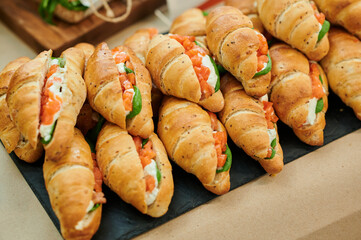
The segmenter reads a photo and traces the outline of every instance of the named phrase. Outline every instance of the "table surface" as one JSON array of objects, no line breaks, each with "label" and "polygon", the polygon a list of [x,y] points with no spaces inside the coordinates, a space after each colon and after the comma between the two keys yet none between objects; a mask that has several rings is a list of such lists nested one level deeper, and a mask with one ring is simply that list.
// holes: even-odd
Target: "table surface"
[{"label": "table surface", "polygon": [[[173,220],[138,237],[137,239],[257,239],[360,239],[361,231],[361,129],[333,142],[286,165],[283,171],[276,177],[263,176],[247,184],[209,202]],[[0,240],[25,239],[61,239],[60,235],[40,203],[3,147],[1,145],[0,150]],[[0,70],[10,61],[21,56],[35,57],[37,54],[0,22]],[[169,28],[153,15],[140,21],[105,41],[112,47],[121,44],[125,38],[138,29],[144,27],[157,27],[161,33]]]}]

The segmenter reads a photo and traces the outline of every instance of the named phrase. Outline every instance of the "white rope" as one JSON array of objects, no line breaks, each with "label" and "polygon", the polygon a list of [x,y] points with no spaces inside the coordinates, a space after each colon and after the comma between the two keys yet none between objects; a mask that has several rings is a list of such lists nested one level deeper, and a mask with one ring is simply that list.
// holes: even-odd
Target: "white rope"
[{"label": "white rope", "polygon": [[90,7],[93,11],[94,14],[101,19],[108,22],[112,22],[115,23],[120,22],[126,19],[129,15],[131,11],[132,7],[132,0],[126,0],[127,3],[126,8],[126,12],[122,15],[118,17],[116,17],[115,18],[114,13],[111,9],[106,0],[102,0],[104,6],[106,10],[106,15],[108,16],[105,16],[99,13],[97,9],[95,7],[92,0],[88,2],[90,2]]}]

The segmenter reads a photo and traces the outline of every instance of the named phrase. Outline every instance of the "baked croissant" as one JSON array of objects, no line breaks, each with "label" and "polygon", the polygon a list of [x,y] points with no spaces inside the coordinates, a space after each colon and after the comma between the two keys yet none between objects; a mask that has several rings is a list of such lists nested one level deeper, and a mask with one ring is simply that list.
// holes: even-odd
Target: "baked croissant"
[{"label": "baked croissant", "polygon": [[74,136],[70,142],[70,147],[57,163],[48,158],[46,153],[43,169],[45,185],[49,195],[51,205],[60,223],[61,233],[65,239],[91,239],[98,229],[101,220],[102,204],[106,202],[101,188],[102,184],[101,174],[95,162],[92,158],[92,154],[87,143],[79,130],[75,128]]},{"label": "baked croissant", "polygon": [[23,137],[11,120],[9,110],[6,101],[6,96],[10,80],[16,70],[22,65],[30,61],[30,59],[26,57],[21,57],[7,64],[4,68],[0,73],[0,138],[7,152],[10,153],[14,151],[17,156],[21,159],[25,161],[30,163],[34,162],[39,159],[43,152],[43,148],[40,142],[37,145],[35,149],[33,149],[29,142]]},{"label": "baked croissant", "polygon": [[243,15],[241,11],[233,7],[227,6],[223,6],[212,10],[207,17],[206,27],[207,37],[207,42],[210,50],[220,64],[241,82],[247,93],[252,96],[260,97],[267,93],[271,77],[270,75],[271,63],[268,53],[268,47],[267,42],[263,35],[257,31],[252,29],[253,27],[252,23],[247,16]]},{"label": "baked croissant", "polygon": [[191,8],[184,12],[174,20],[172,24],[169,32],[172,34],[175,34],[187,36],[205,36],[206,34],[205,27],[205,23],[206,21],[202,11],[200,9],[196,8]]},{"label": "baked croissant", "polygon": [[145,138],[149,137],[154,130],[154,126],[152,118],[153,115],[151,105],[151,79],[148,71],[130,48],[124,46],[120,46],[110,50],[106,43],[101,43],[96,48],[94,53],[89,59],[84,76],[88,92],[88,101],[92,108],[101,114],[108,121],[116,124],[123,129],[127,129],[131,134]]},{"label": "baked croissant", "polygon": [[84,43],[80,43],[74,46],[74,47],[79,49],[83,51],[85,59],[85,68],[86,66],[88,61],[91,55],[94,53],[95,47],[91,44],[83,42]]},{"label": "baked croissant", "polygon": [[11,80],[6,98],[9,109],[14,123],[21,133],[30,143],[34,150],[37,147],[39,135],[49,158],[55,161],[60,159],[69,147],[72,138],[77,116],[86,98],[86,88],[82,76],[84,65],[84,55],[81,50],[74,48],[69,48],[63,52],[60,58],[51,58],[52,50],[42,52],[34,59],[24,64],[16,70]]},{"label": "baked croissant", "polygon": [[326,55],[329,49],[329,43],[327,35],[327,32],[330,26],[329,22],[325,21],[325,16],[317,10],[316,5],[311,1],[287,0],[258,0],[258,12],[265,29],[275,37],[287,43],[303,52],[310,60],[319,61]]},{"label": "baked croissant", "polygon": [[301,53],[286,44],[277,44],[271,47],[270,52],[273,64],[272,71],[272,77],[270,99],[279,118],[286,124],[291,127],[300,140],[310,145],[323,145],[323,130],[325,126],[325,116],[328,106],[328,99],[327,101],[328,90],[327,79],[321,67],[315,62],[310,61]]},{"label": "baked croissant", "polygon": [[360,15],[361,9],[361,1],[359,0],[314,0],[320,9],[326,16],[326,17],[331,23],[340,25],[342,26],[351,33],[355,35],[361,40],[361,19]]},{"label": "baked croissant", "polygon": [[151,39],[157,34],[158,34],[158,30],[155,28],[147,28],[143,29],[140,29],[136,31],[133,35],[129,37],[125,40],[124,44],[133,50],[138,58],[144,63],[145,63],[145,58],[148,47]]},{"label": "baked croissant", "polygon": [[199,46],[194,36],[166,35],[156,35],[150,42],[146,58],[146,65],[152,76],[154,83],[164,94],[186,99],[199,104],[211,111],[216,112],[220,111],[223,107],[224,102],[222,93],[219,90],[219,77],[218,70],[212,58],[207,54],[207,50]]},{"label": "baked croissant", "polygon": [[159,217],[163,215],[167,212],[174,190],[172,173],[172,169],[168,159],[163,145],[156,134],[152,133],[148,139],[142,139],[139,137],[133,137],[116,125],[107,122],[99,134],[96,146],[96,150],[97,160],[101,171],[102,171],[105,184],[122,198],[126,202],[131,204],[141,212],[149,215],[153,217]]},{"label": "baked croissant", "polygon": [[170,158],[182,168],[189,173],[194,174],[207,189],[212,192],[219,195],[228,192],[230,187],[230,182],[229,171],[232,158],[229,150],[227,146],[227,134],[222,124],[218,121],[213,113],[209,114],[196,104],[188,101],[179,99],[172,97],[164,97],[160,111],[158,127],[158,134],[164,145]]},{"label": "baked croissant", "polygon": [[328,54],[321,62],[321,64],[325,71],[328,77],[331,89],[340,97],[345,104],[353,109],[358,119],[361,119],[361,61],[360,63],[361,55],[361,41],[353,36],[340,29],[332,28],[329,35],[330,43],[330,50]]},{"label": "baked croissant", "polygon": [[279,142],[276,123],[278,119],[275,115],[272,106],[268,101],[267,94],[258,100],[247,95],[242,86],[234,77],[229,74],[227,74],[222,77],[221,84],[221,88],[225,95],[225,107],[219,114],[220,120],[225,126],[229,135],[236,145],[244,150],[249,156],[258,161],[265,170],[270,174],[277,174],[283,169],[283,152]]},{"label": "baked croissant", "polygon": [[257,0],[225,0],[225,5],[234,7],[242,11],[242,13],[248,17],[252,22],[255,29],[262,33],[264,33],[264,28],[262,23],[259,17],[257,7]]}]

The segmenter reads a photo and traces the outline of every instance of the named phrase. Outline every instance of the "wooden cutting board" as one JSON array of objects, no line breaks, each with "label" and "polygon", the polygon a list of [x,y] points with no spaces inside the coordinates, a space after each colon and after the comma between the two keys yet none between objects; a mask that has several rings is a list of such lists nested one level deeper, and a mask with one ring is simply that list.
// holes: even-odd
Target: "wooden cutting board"
[{"label": "wooden cutting board", "polygon": [[[0,0],[0,19],[25,42],[37,52],[47,49],[53,49],[55,55],[59,55],[63,50],[80,42],[87,42],[96,44],[133,23],[139,19],[153,12],[157,8],[165,3],[165,0],[133,0],[133,5],[131,13],[126,20],[118,23],[112,23],[106,22],[93,15],[89,17],[77,24],[70,24],[54,19],[55,26],[45,23],[40,17],[37,11],[38,6],[35,2],[28,0]],[[116,16],[122,15],[126,10],[125,2],[119,0],[115,0],[109,3]],[[104,8],[100,12],[104,15]]]}]

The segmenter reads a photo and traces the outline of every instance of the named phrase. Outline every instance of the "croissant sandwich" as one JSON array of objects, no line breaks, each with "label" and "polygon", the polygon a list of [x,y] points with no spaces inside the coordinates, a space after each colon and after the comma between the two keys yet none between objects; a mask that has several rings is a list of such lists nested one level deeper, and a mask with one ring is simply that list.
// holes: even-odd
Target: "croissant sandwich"
[{"label": "croissant sandwich", "polygon": [[249,156],[258,161],[268,174],[277,174],[283,169],[283,152],[279,142],[276,123],[278,119],[273,110],[272,103],[268,101],[268,95],[263,96],[258,100],[247,95],[242,86],[234,77],[227,73],[221,80],[221,88],[225,95],[225,107],[219,114],[220,120],[225,126],[229,135],[238,147],[242,148]]},{"label": "croissant sandwich", "polygon": [[309,62],[305,56],[296,50],[285,44],[277,44],[271,47],[270,52],[273,64],[272,71],[272,78],[270,98],[278,117],[286,124],[291,127],[300,140],[310,145],[316,145],[318,146],[323,144],[323,130],[325,126],[325,116],[328,106],[328,99],[327,101],[328,90],[327,79],[321,67],[315,62]]},{"label": "croissant sandwich", "polygon": [[355,35],[361,40],[361,18],[360,14],[361,10],[361,1],[359,0],[315,0],[316,4],[320,9],[326,16],[326,17],[331,23],[340,25],[342,26],[351,33]]},{"label": "croissant sandwich", "polygon": [[158,133],[171,159],[182,168],[189,173],[193,174],[197,177],[207,190],[219,195],[223,194],[229,191],[230,187],[230,179],[229,172],[232,161],[232,156],[227,144],[227,132],[214,113],[208,113],[196,104],[185,100],[177,99],[173,97],[165,97],[162,104],[160,111],[158,127]]},{"label": "croissant sandwich", "polygon": [[10,117],[10,113],[7,105],[6,98],[9,83],[11,78],[16,70],[22,65],[30,61],[30,59],[26,57],[21,57],[7,64],[4,68],[0,73],[0,138],[7,152],[10,153],[14,151],[17,156],[21,159],[27,162],[31,163],[37,161],[43,153],[43,148],[40,142],[37,145],[35,149],[31,146],[28,140],[24,138],[13,123]]},{"label": "croissant sandwich", "polygon": [[233,7],[227,6],[223,6],[212,10],[207,17],[206,27],[207,37],[207,42],[210,50],[221,65],[241,82],[247,93],[252,96],[260,97],[267,93],[268,87],[271,79],[270,72],[272,64],[268,52],[268,47],[266,38],[260,33],[253,29],[252,23],[247,16],[243,15],[241,11]]},{"label": "croissant sandwich", "polygon": [[325,15],[319,12],[314,2],[312,1],[286,0],[258,0],[258,10],[260,18],[266,30],[275,37],[287,43],[303,52],[310,59],[316,61],[321,60],[327,53],[329,49],[329,43],[327,33],[330,27],[330,23],[325,19]]},{"label": "croissant sandwich", "polygon": [[358,119],[361,119],[361,60],[361,41],[353,36],[340,29],[335,28],[330,31],[329,37],[330,41],[330,50],[328,54],[321,62],[321,64],[325,71],[328,77],[331,89],[340,97],[345,104],[353,109]]},{"label": "croissant sandwich", "polygon": [[145,58],[146,54],[150,41],[154,36],[158,34],[158,30],[155,28],[144,28],[146,29],[141,29],[136,31],[133,35],[129,37],[125,40],[124,45],[125,45],[132,49],[136,54],[139,59],[144,63],[145,63]]},{"label": "croissant sandwich", "polygon": [[258,15],[257,4],[257,0],[225,0],[225,5],[234,7],[242,11],[242,13],[246,15],[252,22],[254,29],[258,30],[259,32],[264,33],[264,28],[262,23]]},{"label": "croissant sandwich", "polygon": [[89,59],[84,76],[88,92],[88,101],[92,108],[101,114],[108,121],[116,124],[123,129],[127,129],[132,135],[140,136],[144,138],[148,138],[154,129],[152,117],[151,98],[151,79],[149,73],[140,60],[130,48],[124,46],[120,46],[110,50],[106,43],[101,43],[96,48],[94,53]]},{"label": "croissant sandwich", "polygon": [[186,99],[199,104],[211,111],[216,112],[220,111],[223,107],[224,102],[222,93],[218,90],[220,82],[218,70],[214,61],[208,54],[208,50],[203,48],[196,40],[194,36],[166,35],[156,35],[150,43],[146,57],[146,65],[152,75],[154,83],[164,94]]},{"label": "croissant sandwich", "polygon": [[56,160],[60,159],[69,147],[72,139],[77,116],[86,98],[86,88],[82,76],[84,65],[84,56],[83,52],[75,48],[69,48],[63,52],[60,58],[51,57],[52,50],[42,52],[34,59],[24,64],[16,70],[10,81],[8,92],[6,99],[13,122],[24,138],[28,140],[32,147],[36,149],[38,145],[38,136],[43,144],[49,159]]},{"label": "croissant sandwich", "polygon": [[174,20],[172,24],[169,32],[172,34],[182,35],[187,36],[204,36],[206,35],[205,26],[205,22],[206,22],[204,14],[200,9],[196,8],[192,8],[190,9],[189,9],[184,12]]},{"label": "croissant sandwich", "polygon": [[[77,23],[81,21],[93,13],[93,11],[90,7],[90,1],[86,0],[64,0],[60,1],[56,0],[32,0],[39,3],[39,8],[38,8],[40,16],[49,24],[53,24],[53,15],[54,15],[64,21],[71,23]],[[92,0],[93,5],[96,10],[102,7],[104,3],[102,0]],[[106,1],[111,1],[109,0],[103,0]]]},{"label": "croissant sandwich", "polygon": [[71,141],[71,146],[57,163],[48,158],[46,153],[43,168],[45,185],[48,192],[52,208],[59,220],[62,235],[66,239],[91,239],[97,230],[99,226],[101,218],[102,206],[106,201],[102,192],[102,178],[101,173],[95,162],[92,158],[92,153],[87,143],[79,130],[75,128],[74,135]]},{"label": "croissant sandwich", "polygon": [[149,215],[153,217],[160,217],[166,213],[172,197],[174,189],[172,173],[172,169],[168,159],[163,145],[156,134],[152,133],[149,138],[143,139],[137,136],[135,137],[130,135],[116,125],[107,122],[99,134],[96,146],[96,151],[97,159],[105,184],[122,198],[126,202],[131,204],[141,212]]}]

